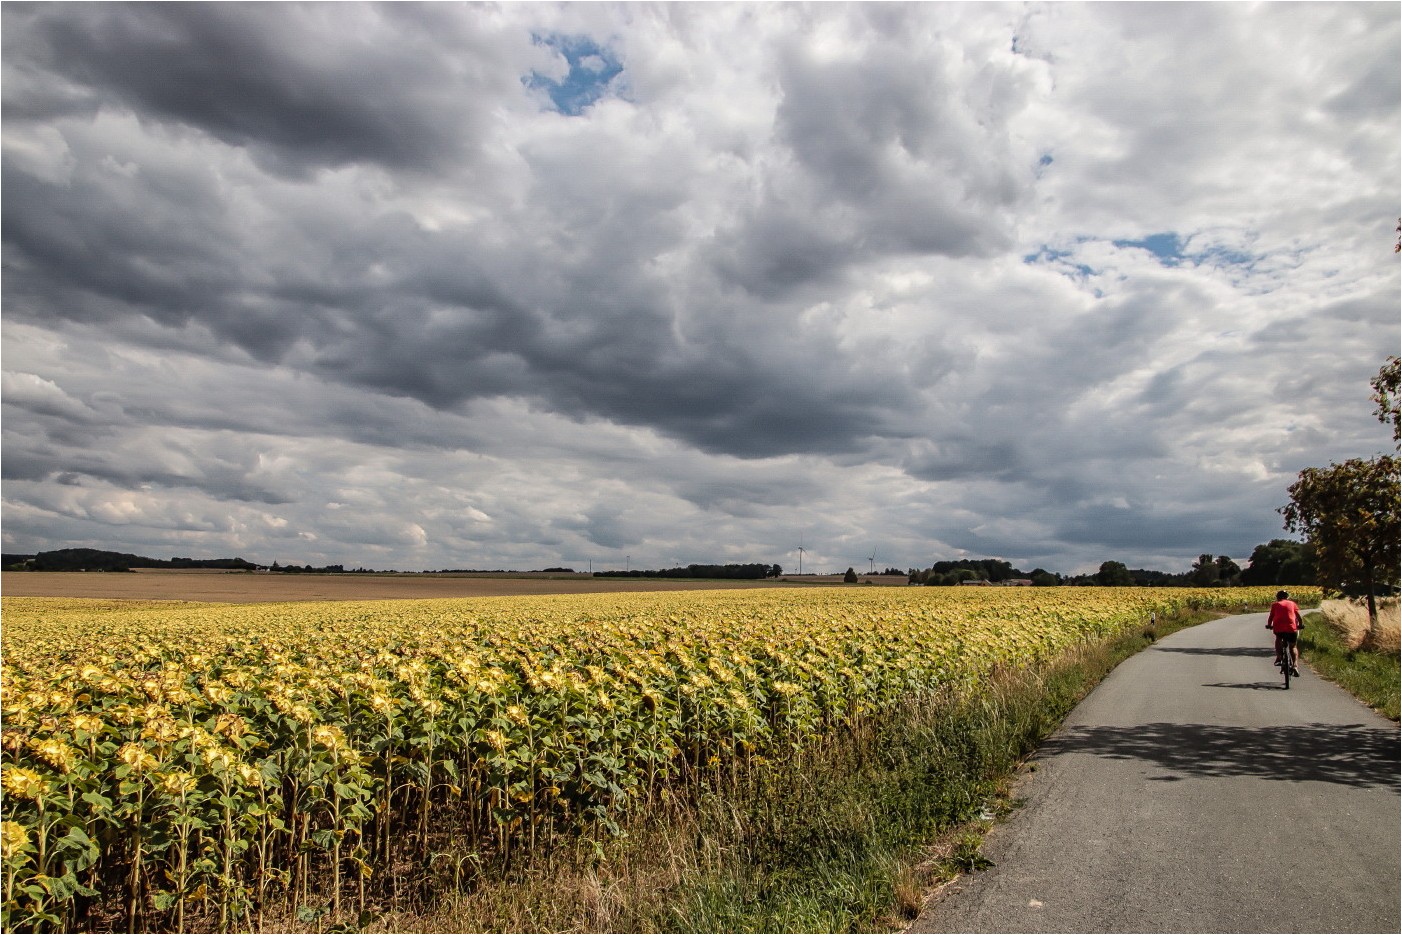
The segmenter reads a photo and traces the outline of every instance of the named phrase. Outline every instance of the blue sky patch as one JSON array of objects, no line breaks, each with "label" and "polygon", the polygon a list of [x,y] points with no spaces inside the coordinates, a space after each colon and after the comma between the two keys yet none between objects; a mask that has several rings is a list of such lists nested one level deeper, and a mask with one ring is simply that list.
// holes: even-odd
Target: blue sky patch
[{"label": "blue sky patch", "polygon": [[611,81],[623,71],[622,66],[610,50],[583,36],[567,36],[555,34],[533,36],[537,44],[547,46],[564,56],[569,66],[569,74],[561,80],[546,76],[534,71],[521,81],[529,88],[545,90],[557,110],[569,116],[577,116],[607,93]]},{"label": "blue sky patch", "polygon": [[1177,233],[1167,232],[1150,235],[1140,240],[1116,240],[1112,242],[1116,247],[1145,249],[1155,255],[1164,266],[1176,266],[1183,258],[1182,250],[1184,242]]},{"label": "blue sky patch", "polygon": [[1041,250],[1036,253],[1028,254],[1023,257],[1023,262],[1030,265],[1039,263],[1060,265],[1063,269],[1073,271],[1083,278],[1088,278],[1096,274],[1096,270],[1086,264],[1069,261],[1075,252],[1071,250],[1060,250],[1044,245]]},{"label": "blue sky patch", "polygon": [[1217,245],[1190,249],[1188,241],[1173,231],[1151,235],[1139,240],[1115,240],[1113,245],[1123,248],[1135,248],[1147,250],[1155,256],[1164,267],[1176,267],[1186,262],[1194,266],[1231,267],[1251,267],[1259,257],[1231,247]]}]

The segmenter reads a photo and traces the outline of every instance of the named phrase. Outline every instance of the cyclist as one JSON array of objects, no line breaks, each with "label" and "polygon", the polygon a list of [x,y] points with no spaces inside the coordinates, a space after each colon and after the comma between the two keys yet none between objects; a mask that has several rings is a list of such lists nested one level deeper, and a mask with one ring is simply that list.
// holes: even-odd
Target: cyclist
[{"label": "cyclist", "polygon": [[[1271,606],[1265,627],[1274,631],[1278,664],[1290,664],[1292,675],[1299,676],[1298,662],[1299,658],[1298,633],[1304,626],[1302,616],[1297,604],[1289,598],[1288,592],[1282,590],[1277,593],[1275,602]],[[1289,653],[1286,657],[1287,648]]]}]

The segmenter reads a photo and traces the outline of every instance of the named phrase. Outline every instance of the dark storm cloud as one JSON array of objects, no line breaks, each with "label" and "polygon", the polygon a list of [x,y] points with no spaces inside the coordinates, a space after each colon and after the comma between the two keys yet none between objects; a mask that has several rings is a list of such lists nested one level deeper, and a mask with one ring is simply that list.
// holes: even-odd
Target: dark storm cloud
[{"label": "dark storm cloud", "polygon": [[970,477],[1009,478],[1020,476],[1029,466],[1020,445],[1010,441],[989,440],[971,432],[944,431],[939,442],[921,446],[902,462],[903,469],[912,476],[931,481],[954,480]]},{"label": "dark storm cloud", "polygon": [[[4,54],[23,78],[5,100],[6,111],[37,119],[118,104],[147,119],[196,128],[232,146],[250,146],[269,169],[298,175],[316,166],[371,162],[394,168],[427,169],[460,155],[474,142],[488,116],[472,102],[480,79],[510,80],[491,66],[501,55],[495,43],[468,35],[458,48],[444,48],[437,28],[448,11],[415,4],[375,6],[329,4],[137,3],[56,7],[44,4],[6,6]],[[60,97],[35,86],[40,69],[65,82],[69,93]],[[468,66],[461,70],[450,65],[450,52]],[[393,42],[381,41],[384,30],[396,34]]]},{"label": "dark storm cloud", "polygon": [[7,314],[42,320],[57,316],[80,320],[107,320],[134,315],[147,316],[167,325],[178,324],[199,313],[207,303],[214,305],[211,320],[219,321],[218,309],[238,290],[239,265],[229,254],[218,205],[212,202],[202,180],[164,176],[159,189],[139,181],[108,184],[81,171],[66,185],[48,183],[6,161],[3,172]]},{"label": "dark storm cloud", "polygon": [[1102,547],[1109,553],[1134,549],[1140,545],[1144,528],[1154,528],[1157,547],[1171,551],[1187,551],[1206,543],[1223,541],[1223,534],[1232,532],[1213,511],[1197,511],[1165,516],[1153,510],[1135,506],[1091,505],[1080,509],[1055,530],[1056,536],[1065,541]]},{"label": "dark storm cloud", "polygon": [[[840,277],[844,266],[855,259],[849,239],[814,222],[826,212],[775,205],[766,205],[741,221],[717,243],[713,262],[719,276],[738,285],[760,301],[778,300],[791,296],[801,288],[810,294],[834,286]],[[833,217],[834,227],[841,219]]]},{"label": "dark storm cloud", "polygon": [[[35,320],[148,317],[171,327],[196,322],[260,360],[277,363],[301,347],[315,372],[344,382],[418,398],[440,409],[483,395],[530,394],[565,412],[594,413],[663,429],[709,449],[753,456],[787,451],[850,450],[899,398],[899,388],[877,390],[869,378],[841,373],[842,357],[829,347],[816,371],[808,359],[780,365],[748,346],[752,337],[794,343],[764,319],[792,325],[792,311],[744,299],[732,310],[697,309],[697,350],[677,344],[669,307],[672,285],[631,271],[674,237],[651,188],[613,206],[622,216],[616,227],[597,236],[592,212],[572,220],[586,252],[571,260],[522,239],[434,233],[393,212],[364,218],[348,228],[340,211],[312,201],[262,223],[255,240],[237,206],[223,199],[220,180],[194,165],[176,163],[163,172],[112,173],[88,139],[77,134],[69,145],[78,162],[66,184],[56,184],[6,162],[5,230],[10,314]],[[796,223],[790,232],[757,231],[773,256],[800,255],[811,232]],[[754,288],[771,296],[790,279],[814,276],[784,260],[757,273],[771,285]],[[835,241],[817,264],[835,267],[849,246]],[[373,282],[366,270],[373,264],[386,272]]]}]

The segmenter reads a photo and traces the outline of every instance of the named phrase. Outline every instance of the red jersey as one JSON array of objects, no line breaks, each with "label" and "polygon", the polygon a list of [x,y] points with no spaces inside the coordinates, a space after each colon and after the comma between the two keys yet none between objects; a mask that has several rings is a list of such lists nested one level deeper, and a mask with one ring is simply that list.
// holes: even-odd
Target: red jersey
[{"label": "red jersey", "polygon": [[1270,609],[1268,617],[1268,624],[1275,633],[1289,633],[1298,631],[1301,617],[1298,605],[1292,600],[1280,600],[1273,603]]}]

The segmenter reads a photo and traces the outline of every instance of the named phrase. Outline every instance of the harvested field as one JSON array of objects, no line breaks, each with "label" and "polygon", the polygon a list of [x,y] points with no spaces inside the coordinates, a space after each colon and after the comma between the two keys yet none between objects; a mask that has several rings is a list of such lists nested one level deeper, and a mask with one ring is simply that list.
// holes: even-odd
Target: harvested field
[{"label": "harvested field", "polygon": [[144,569],[134,573],[18,572],[0,574],[0,590],[5,596],[151,600],[177,600],[224,603],[252,603],[298,601],[376,600],[668,591],[723,588],[812,586],[821,583],[808,576],[791,581],[769,579],[760,581],[693,579],[596,578],[586,574],[378,574],[300,575],[214,571]]}]

